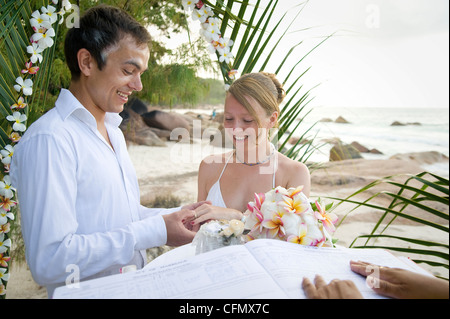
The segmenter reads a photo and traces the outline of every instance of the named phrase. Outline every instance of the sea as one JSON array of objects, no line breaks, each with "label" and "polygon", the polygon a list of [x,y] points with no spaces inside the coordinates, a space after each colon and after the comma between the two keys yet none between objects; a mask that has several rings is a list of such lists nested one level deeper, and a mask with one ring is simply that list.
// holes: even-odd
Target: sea
[{"label": "sea", "polygon": [[[305,110],[299,115],[303,117],[308,110],[312,111],[305,116],[299,128],[294,132],[293,136],[299,136],[313,125],[307,136],[312,137],[317,134],[314,140],[319,144],[323,140],[338,138],[343,142],[349,144],[355,141],[369,149],[376,149],[383,154],[375,154],[361,153],[363,157],[369,159],[386,159],[397,154],[434,151],[449,156],[449,109],[445,108],[392,108],[382,107],[378,108],[368,107],[318,107]],[[427,170],[448,177],[449,173],[449,162],[428,164]],[[330,146],[325,146],[314,152],[310,160],[319,162],[328,161]],[[334,122],[339,117],[344,118],[348,123],[338,123]],[[399,126],[393,126],[394,121],[406,124]],[[324,122],[324,118],[333,122]]]},{"label": "sea", "polygon": [[[313,145],[320,146],[309,156],[309,161],[322,163],[329,161],[330,144],[324,145],[323,141],[338,138],[344,143],[350,144],[355,141],[369,149],[376,149],[383,154],[361,153],[362,157],[368,159],[387,159],[397,154],[403,154],[417,152],[428,152],[435,151],[449,157],[449,108],[402,108],[374,107],[306,107],[298,116],[304,117],[301,124],[293,133],[293,137],[300,137],[306,130],[310,129],[305,138],[311,138],[315,137]],[[426,170],[444,177],[449,177],[449,161],[435,163],[428,165],[422,165]],[[224,106],[211,106],[203,108],[196,108],[188,110],[210,116],[214,107],[220,112]],[[340,116],[349,122],[345,124],[333,122]],[[401,126],[391,126],[395,122],[406,124]],[[174,110],[181,113],[188,112],[187,108],[182,110]],[[291,131],[299,120],[290,126]],[[328,119],[332,122],[323,122],[322,119]]]}]

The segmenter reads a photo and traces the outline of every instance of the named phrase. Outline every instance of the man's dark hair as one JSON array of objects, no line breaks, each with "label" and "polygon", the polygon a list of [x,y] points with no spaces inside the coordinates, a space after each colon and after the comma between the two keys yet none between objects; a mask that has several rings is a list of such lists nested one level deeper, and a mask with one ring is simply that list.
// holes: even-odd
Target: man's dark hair
[{"label": "man's dark hair", "polygon": [[105,66],[106,62],[105,50],[115,45],[124,37],[128,35],[133,37],[138,45],[145,44],[150,45],[151,39],[150,35],[146,29],[127,13],[121,9],[105,5],[98,5],[86,11],[80,20],[80,24],[79,28],[73,28],[68,31],[65,40],[65,52],[66,62],[71,72],[72,80],[78,80],[81,73],[78,63],[77,56],[78,51],[83,48],[87,49],[96,61],[100,70]]}]

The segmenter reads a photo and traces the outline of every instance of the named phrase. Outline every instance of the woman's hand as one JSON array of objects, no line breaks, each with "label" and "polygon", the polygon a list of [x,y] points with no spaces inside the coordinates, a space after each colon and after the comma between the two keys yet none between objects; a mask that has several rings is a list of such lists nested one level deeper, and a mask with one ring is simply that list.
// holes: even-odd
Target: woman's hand
[{"label": "woman's hand", "polygon": [[224,219],[229,220],[236,219],[241,220],[243,216],[242,212],[237,210],[228,208],[213,206],[209,203],[205,203],[194,210],[195,214],[195,220],[191,221],[191,225],[195,226],[203,223],[210,220],[217,220]]},{"label": "woman's hand", "polygon": [[428,276],[402,269],[396,268],[383,267],[360,261],[351,261],[350,266],[352,271],[361,275],[365,276],[375,292],[381,295],[401,299],[449,299],[449,285],[448,281],[431,276]]},{"label": "woman's hand", "polygon": [[328,285],[320,275],[316,275],[313,283],[306,277],[303,279],[302,286],[305,294],[308,299],[361,299],[363,298],[361,294],[353,282],[349,280],[333,280]]}]

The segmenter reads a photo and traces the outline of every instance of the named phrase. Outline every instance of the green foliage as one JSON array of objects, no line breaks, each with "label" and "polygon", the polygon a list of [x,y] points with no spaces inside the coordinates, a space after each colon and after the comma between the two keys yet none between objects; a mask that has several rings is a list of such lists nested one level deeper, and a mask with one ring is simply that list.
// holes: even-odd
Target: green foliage
[{"label": "green foliage", "polygon": [[214,79],[201,79],[202,86],[204,86],[209,87],[208,92],[204,98],[199,101],[199,103],[203,104],[214,105],[219,105],[224,103],[225,99],[225,94],[224,85],[222,81]]},{"label": "green foliage", "polygon": [[[335,208],[344,203],[349,203],[355,206],[341,219],[340,224],[345,220],[347,216],[361,206],[368,207],[376,211],[382,212],[382,216],[375,225],[370,234],[357,236],[350,246],[356,248],[381,248],[413,255],[420,255],[429,257],[425,259],[411,258],[417,263],[425,263],[431,266],[449,268],[449,244],[448,240],[449,226],[449,180],[434,174],[425,172],[415,175],[401,175],[407,179],[403,182],[394,181],[400,176],[391,176],[372,182],[344,199],[327,197],[339,201]],[[415,225],[428,228],[430,234],[438,232],[448,233],[444,242],[425,240],[420,240],[416,238],[404,236],[392,227],[388,227],[399,217],[407,220]],[[384,196],[392,199],[387,207],[373,203],[378,196]],[[353,197],[366,195],[367,199],[363,200],[357,200]],[[374,188],[381,184],[383,191],[374,192]],[[394,191],[386,190],[388,185]],[[384,244],[379,243],[384,240]]]},{"label": "green foliage", "polygon": [[187,66],[179,64],[161,65],[151,65],[149,71],[144,73],[142,77],[142,81],[149,88],[137,93],[137,97],[150,102],[152,104],[172,106],[178,104],[186,103],[193,105],[197,103],[199,99],[207,94],[207,88],[196,75],[193,69]]}]

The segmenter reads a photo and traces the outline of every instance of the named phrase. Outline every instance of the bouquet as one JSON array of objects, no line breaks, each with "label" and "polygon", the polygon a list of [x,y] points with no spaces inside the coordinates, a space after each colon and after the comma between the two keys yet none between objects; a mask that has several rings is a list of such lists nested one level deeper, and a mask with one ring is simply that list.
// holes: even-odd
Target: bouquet
[{"label": "bouquet", "polygon": [[331,234],[336,230],[334,225],[337,221],[337,216],[332,213],[327,213],[325,208],[320,204],[318,200],[312,206],[306,195],[302,192],[303,186],[286,189],[282,187],[278,187],[266,193],[255,194],[255,200],[248,203],[248,208],[244,215],[245,217],[245,228],[248,232],[245,236],[245,241],[261,238],[278,239],[302,245],[315,246],[334,246]]},{"label": "bouquet", "polygon": [[198,254],[226,246],[244,244],[244,239],[242,235],[244,231],[244,223],[239,220],[212,220],[202,225],[194,238],[192,243],[196,250],[196,254]]}]

